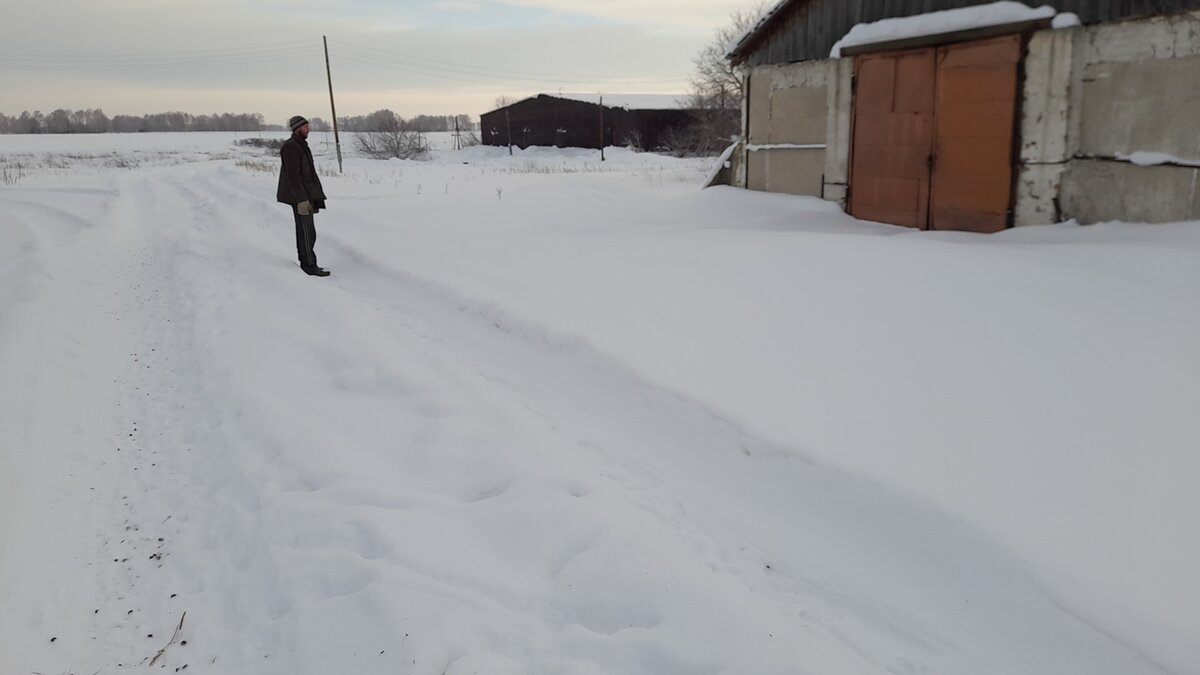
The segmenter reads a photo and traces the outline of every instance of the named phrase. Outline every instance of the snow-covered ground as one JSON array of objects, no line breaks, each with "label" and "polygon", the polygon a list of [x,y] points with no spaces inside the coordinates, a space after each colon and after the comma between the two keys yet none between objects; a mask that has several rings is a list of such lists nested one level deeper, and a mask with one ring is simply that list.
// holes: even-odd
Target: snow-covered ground
[{"label": "snow-covered ground", "polygon": [[854,220],[818,200],[698,187],[712,161],[575,150],[442,149],[428,162],[348,160],[342,177],[321,133],[313,136],[331,208],[317,217],[319,259],[335,276],[310,279],[296,268],[291,214],[274,201],[276,159],[269,153],[232,145],[234,134],[0,138],[0,396],[0,674],[159,672],[321,674],[1045,673],[1076,674],[1200,673],[1200,273],[1200,224],[1033,227],[992,236],[917,232]]}]

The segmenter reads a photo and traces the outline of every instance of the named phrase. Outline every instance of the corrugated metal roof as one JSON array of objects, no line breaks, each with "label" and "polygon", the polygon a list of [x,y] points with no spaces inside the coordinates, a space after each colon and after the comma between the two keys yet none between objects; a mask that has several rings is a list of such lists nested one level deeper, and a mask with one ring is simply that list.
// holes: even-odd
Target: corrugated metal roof
[{"label": "corrugated metal roof", "polygon": [[774,20],[776,16],[796,2],[805,0],[781,0],[773,6],[767,9],[760,18],[727,49],[727,58],[733,58],[751,41]]},{"label": "corrugated metal roof", "polygon": [[614,107],[632,110],[666,110],[683,108],[686,104],[686,96],[681,94],[624,94],[561,93],[544,95],[560,98],[598,104],[602,95],[604,106],[609,107]]},{"label": "corrugated metal roof", "polygon": [[629,110],[670,110],[685,109],[687,105],[687,97],[682,94],[642,94],[578,93],[541,93],[521,99],[495,110],[500,110],[515,105],[540,98],[556,99],[598,105],[602,96],[605,108],[619,108]]},{"label": "corrugated metal roof", "polygon": [[[729,57],[736,62],[760,65],[828,58],[831,48],[857,24],[874,22],[883,19],[910,16],[943,10],[988,4],[993,0],[780,0],[730,50]],[[1200,9],[1200,0],[1021,0],[1027,5],[1034,7],[1049,5],[1059,11],[1077,14],[1083,23],[1089,24]]]}]

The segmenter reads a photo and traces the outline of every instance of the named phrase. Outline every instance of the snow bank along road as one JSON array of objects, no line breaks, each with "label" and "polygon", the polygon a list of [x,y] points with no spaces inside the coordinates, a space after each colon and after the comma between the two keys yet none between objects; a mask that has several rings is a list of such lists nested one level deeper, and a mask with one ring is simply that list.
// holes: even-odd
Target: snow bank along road
[{"label": "snow bank along road", "polygon": [[570,152],[504,157],[476,148],[422,164],[351,161],[347,178],[326,178],[332,209],[318,218],[318,257],[336,276],[312,280],[295,267],[290,214],[272,201],[274,174],[226,160],[34,176],[0,194],[0,673],[165,672],[322,674],[1071,673],[1200,673],[1197,495],[1200,383],[1200,224],[1040,228],[988,237],[908,232],[854,221],[815,201],[693,187],[704,165],[622,152],[603,166]]}]

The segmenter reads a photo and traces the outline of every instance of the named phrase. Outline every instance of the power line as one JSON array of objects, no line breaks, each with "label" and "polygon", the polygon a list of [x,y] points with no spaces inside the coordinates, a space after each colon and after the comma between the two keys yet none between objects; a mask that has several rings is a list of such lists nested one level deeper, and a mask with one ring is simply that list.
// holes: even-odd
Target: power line
[{"label": "power line", "polygon": [[[567,79],[551,79],[535,77],[502,75],[461,69],[445,68],[420,64],[391,62],[358,49],[341,45],[337,57],[366,65],[433,78],[488,84],[499,82],[509,83],[513,82],[530,83],[549,85],[584,85],[614,81],[581,78]],[[659,80],[629,79],[624,84],[634,85],[641,84],[681,84],[687,81],[686,78]]]},{"label": "power line", "polygon": [[[319,55],[308,40],[259,45],[170,52],[151,52],[100,54],[21,54],[0,51],[0,71],[41,72],[142,72],[164,70],[200,69],[295,60],[311,55],[315,60]],[[509,84],[542,85],[550,87],[603,85],[607,86],[678,85],[685,83],[688,78],[650,80],[638,78],[614,79],[583,79],[565,75],[554,75],[495,68],[484,65],[471,65],[407,54],[358,45],[339,45],[336,57],[355,63],[441,81],[447,80],[475,84]]]},{"label": "power line", "polygon": [[41,55],[24,53],[0,52],[0,58],[22,58],[71,59],[124,59],[157,58],[175,56],[179,57],[213,55],[234,55],[243,53],[286,48],[311,47],[311,42],[306,39],[286,42],[252,46],[217,48],[197,50],[174,50],[163,52],[123,52],[80,54],[64,54],[58,53]]},{"label": "power line", "polygon": [[439,79],[447,79],[472,83],[492,83],[498,81],[509,81],[520,80],[532,82],[551,83],[557,81],[528,78],[514,78],[463,71],[438,69],[428,66],[390,62],[376,57],[367,56],[343,47],[339,47],[338,58],[349,60],[366,65]]},{"label": "power line", "polygon": [[337,59],[388,70],[440,80],[450,80],[475,84],[485,84],[490,82],[484,80],[463,78],[441,73],[422,71],[386,63],[364,59],[353,55],[339,52],[336,56]]},{"label": "power line", "polygon": [[537,77],[545,81],[560,79],[569,79],[572,75],[560,74],[529,72],[510,69],[505,69],[475,64],[469,64],[442,60],[355,44],[346,46],[361,52],[372,53],[378,58],[383,57],[392,60],[402,60],[424,62],[438,66],[449,66],[477,71],[484,73],[490,72],[500,75],[518,75],[522,77]]},{"label": "power line", "polygon": [[[437,72],[447,72],[486,78],[490,80],[521,80],[541,83],[562,84],[574,84],[595,82],[597,80],[582,80],[570,75],[549,75],[534,73],[512,74],[517,72],[490,68],[485,66],[471,66],[453,63],[454,67],[408,63],[406,67],[417,68]],[[342,45],[340,48],[367,60],[395,67],[395,60],[403,61],[413,59],[417,59],[434,63],[451,63],[400,54],[366,47]],[[648,84],[673,84],[686,81],[686,78],[652,80],[639,79],[638,82]]]},{"label": "power line", "polygon": [[309,55],[316,57],[316,53],[309,47],[302,47],[240,55],[231,54],[218,56],[214,55],[200,58],[190,57],[169,57],[153,60],[136,60],[130,61],[99,59],[93,59],[86,61],[59,61],[37,57],[8,58],[0,59],[0,70],[11,70],[49,72],[146,71],[170,69],[203,68],[228,65],[237,65],[277,61],[290,60]]}]

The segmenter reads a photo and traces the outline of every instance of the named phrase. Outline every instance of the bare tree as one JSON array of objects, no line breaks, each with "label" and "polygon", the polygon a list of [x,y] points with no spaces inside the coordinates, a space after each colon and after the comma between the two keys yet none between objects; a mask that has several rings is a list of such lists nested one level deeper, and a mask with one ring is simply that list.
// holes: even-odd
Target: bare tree
[{"label": "bare tree", "polygon": [[57,134],[66,134],[72,132],[71,117],[71,113],[63,109],[56,109],[46,117],[44,126],[46,133]]},{"label": "bare tree", "polygon": [[504,95],[503,96],[499,96],[494,99],[494,109],[498,109],[506,107],[515,103],[519,100],[515,97]]},{"label": "bare tree", "polygon": [[35,111],[32,115],[27,111],[23,111],[20,117],[18,125],[19,129],[17,133],[33,134],[44,133],[43,126],[44,119],[41,111]]},{"label": "bare tree", "polygon": [[694,111],[694,123],[673,133],[668,142],[671,149],[678,154],[703,155],[720,153],[740,131],[738,116],[745,90],[746,66],[733,64],[726,56],[740,38],[756,25],[768,8],[762,0],[754,7],[731,14],[729,23],[717,30],[710,41],[693,59],[695,68],[685,106]]},{"label": "bare tree", "polygon": [[403,119],[388,110],[380,110],[368,116],[371,124],[371,131],[359,131],[355,133],[355,146],[358,151],[372,159],[421,159],[427,155],[429,148],[423,132],[406,130]]},{"label": "bare tree", "polygon": [[738,106],[744,94],[744,78],[747,68],[743,65],[736,65],[726,56],[736,46],[736,42],[756,25],[769,8],[762,0],[750,8],[733,12],[728,24],[718,29],[711,40],[697,55],[693,61],[696,70],[691,80],[693,93],[717,98],[725,107]]}]

